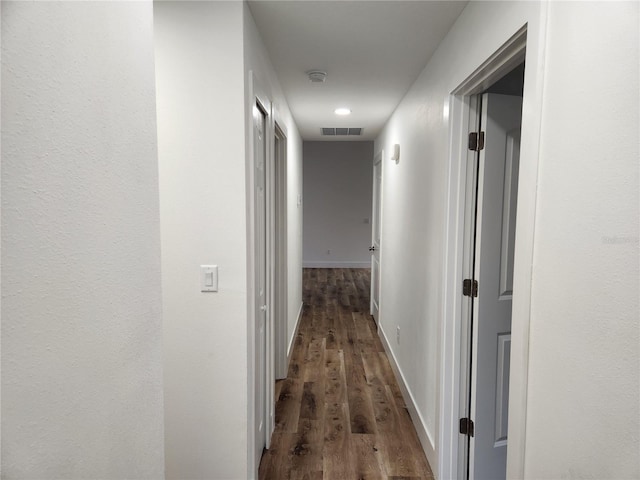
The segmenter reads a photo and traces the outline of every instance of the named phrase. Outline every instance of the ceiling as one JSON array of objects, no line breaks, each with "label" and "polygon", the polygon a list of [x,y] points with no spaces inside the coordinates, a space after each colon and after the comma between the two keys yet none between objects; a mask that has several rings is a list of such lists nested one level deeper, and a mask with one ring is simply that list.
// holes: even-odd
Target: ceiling
[{"label": "ceiling", "polygon": [[[332,1],[298,0],[291,1],[249,0],[248,4],[269,53],[293,115],[304,140],[373,140],[423,68],[466,4],[466,1],[419,1],[337,0]],[[363,127],[362,136],[321,136],[321,127]],[[312,84],[305,73],[313,68],[327,72],[326,82]],[[352,115],[341,117],[333,113],[337,107],[349,107]]]}]

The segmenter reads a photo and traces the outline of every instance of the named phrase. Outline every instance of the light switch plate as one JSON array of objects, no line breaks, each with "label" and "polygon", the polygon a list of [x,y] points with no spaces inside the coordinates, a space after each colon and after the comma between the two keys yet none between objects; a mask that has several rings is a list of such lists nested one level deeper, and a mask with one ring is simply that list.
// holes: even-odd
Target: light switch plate
[{"label": "light switch plate", "polygon": [[200,265],[200,274],[201,292],[218,292],[218,265]]}]

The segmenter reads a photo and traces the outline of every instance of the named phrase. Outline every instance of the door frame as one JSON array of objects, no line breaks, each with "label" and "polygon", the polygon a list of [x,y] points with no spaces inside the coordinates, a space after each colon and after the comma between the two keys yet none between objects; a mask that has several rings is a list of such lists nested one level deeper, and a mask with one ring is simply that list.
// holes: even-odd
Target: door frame
[{"label": "door frame", "polygon": [[527,40],[527,24],[524,25],[451,92],[445,107],[449,113],[449,134],[450,152],[447,183],[447,202],[445,216],[445,256],[443,264],[443,319],[441,333],[441,372],[439,406],[439,429],[438,478],[462,479],[465,472],[460,463],[462,455],[459,427],[460,407],[464,394],[461,387],[464,377],[467,337],[465,318],[469,312],[463,300],[462,290],[463,280],[469,267],[465,252],[465,231],[469,217],[465,215],[467,186],[471,176],[467,138],[477,107],[474,97],[518,64],[525,60],[525,77],[518,200],[518,215],[516,229],[509,408],[507,478],[524,478],[530,317],[538,170],[542,109],[544,49],[546,22],[546,6],[542,6],[540,31]]},{"label": "door frame", "polygon": [[[273,160],[274,127],[272,103],[253,71],[248,72],[248,95],[245,103],[246,127],[246,164],[247,186],[246,192],[247,210],[247,404],[247,461],[249,478],[257,478],[259,465],[256,461],[256,420],[255,411],[258,394],[255,387],[257,373],[254,368],[256,351],[255,330],[257,317],[255,284],[256,280],[256,245],[255,178],[254,172],[255,164],[255,157],[253,123],[253,108],[257,103],[265,113],[265,140],[266,144],[265,159],[265,187],[268,183],[269,166]],[[265,366],[265,445],[269,447],[270,433],[273,428],[271,424],[271,413],[274,408],[275,375],[274,377],[272,318],[268,306],[265,330],[265,356],[268,360]],[[269,193],[265,191],[267,211],[266,226],[267,257],[267,297],[269,301],[271,287],[269,279],[271,269],[269,252],[271,247],[269,229]]]},{"label": "door frame", "polygon": [[[374,318],[376,324],[379,328],[380,322],[380,306],[382,269],[382,264],[381,260],[382,254],[381,248],[382,238],[383,185],[384,177],[384,150],[379,150],[381,151],[374,155],[372,167],[374,172],[373,178],[371,230],[372,245],[375,246],[375,240],[374,238],[376,226],[379,228],[380,236],[380,242],[378,246],[378,267],[377,282],[378,286],[377,299],[377,309],[376,316],[373,315],[374,311],[374,299],[373,290],[375,283],[374,275],[375,271],[373,265],[375,254],[371,253],[371,280],[370,303],[370,313]],[[375,168],[379,164],[380,173],[380,185],[376,193],[376,183]],[[377,192],[378,198],[378,217],[375,216],[375,198]]]},{"label": "door frame", "polygon": [[[274,151],[269,171],[271,175],[270,183],[272,187],[272,204],[270,210],[273,214],[269,226],[269,234],[272,239],[273,248],[271,252],[273,269],[272,310],[271,308],[274,330],[274,379],[286,379],[288,363],[287,348],[288,292],[288,260],[287,256],[288,244],[288,232],[287,187],[288,177],[287,173],[288,165],[287,131],[277,112],[274,108],[273,113],[273,147]],[[270,426],[274,426],[273,419]]]}]

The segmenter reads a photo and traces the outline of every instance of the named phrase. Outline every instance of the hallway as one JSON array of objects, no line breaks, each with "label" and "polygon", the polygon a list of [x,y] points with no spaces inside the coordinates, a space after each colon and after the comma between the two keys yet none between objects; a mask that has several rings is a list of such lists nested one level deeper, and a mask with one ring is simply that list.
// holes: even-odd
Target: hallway
[{"label": "hallway", "polygon": [[259,471],[261,480],[306,479],[432,479],[433,475],[425,457],[369,311],[370,273],[368,269],[304,269],[303,278],[304,309],[292,354],[287,378],[276,383],[276,423],[270,450],[264,452]]}]

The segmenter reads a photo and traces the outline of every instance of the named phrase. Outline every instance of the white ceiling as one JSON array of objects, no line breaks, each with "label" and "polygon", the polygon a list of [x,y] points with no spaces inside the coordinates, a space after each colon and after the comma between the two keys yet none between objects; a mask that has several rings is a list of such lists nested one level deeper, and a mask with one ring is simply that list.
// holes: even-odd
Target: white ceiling
[{"label": "white ceiling", "polygon": [[[373,140],[421,71],[466,4],[466,1],[411,1],[343,0],[333,1],[297,0],[291,1],[249,0],[249,6],[267,48],[294,117],[304,140]],[[359,137],[322,137],[319,130],[323,127],[363,127],[363,135]],[[310,83],[305,72],[312,69],[327,71],[326,83]],[[350,107],[353,113],[345,118],[334,114],[335,107]]]}]

